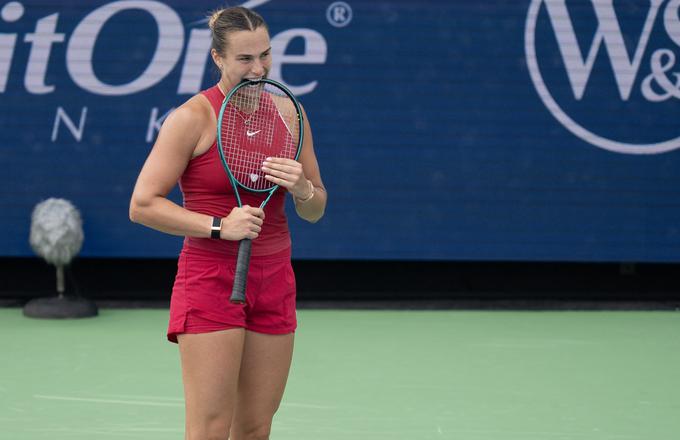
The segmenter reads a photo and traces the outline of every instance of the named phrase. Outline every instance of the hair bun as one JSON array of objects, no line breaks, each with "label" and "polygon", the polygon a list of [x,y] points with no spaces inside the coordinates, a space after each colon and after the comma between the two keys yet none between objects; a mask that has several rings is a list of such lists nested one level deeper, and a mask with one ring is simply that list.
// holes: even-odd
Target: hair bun
[{"label": "hair bun", "polygon": [[219,17],[224,10],[225,9],[220,9],[214,12],[213,12],[209,19],[208,24],[209,28],[214,31],[214,26]]}]

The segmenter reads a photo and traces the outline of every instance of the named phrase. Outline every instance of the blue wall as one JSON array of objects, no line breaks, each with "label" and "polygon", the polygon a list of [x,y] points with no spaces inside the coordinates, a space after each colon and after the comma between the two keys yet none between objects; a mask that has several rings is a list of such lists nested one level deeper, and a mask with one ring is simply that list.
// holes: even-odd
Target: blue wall
[{"label": "blue wall", "polygon": [[[324,220],[312,226],[290,216],[296,259],[510,260],[679,262],[680,252],[680,96],[673,73],[680,72],[680,19],[675,2],[663,1],[657,10],[647,1],[617,1],[612,10],[604,2],[544,1],[350,1],[352,19],[342,7],[328,9],[332,1],[250,1],[268,21],[281,68],[272,75],[295,89],[309,114],[322,173],[331,198]],[[214,2],[136,2],[146,9],[123,9],[125,2],[43,1],[0,2],[0,163],[6,177],[0,191],[0,256],[32,256],[28,241],[31,209],[41,200],[52,196],[70,199],[83,212],[85,235],[82,256],[123,257],[168,257],[177,255],[182,240],[128,222],[128,198],[154,137],[153,122],[201,88],[210,87],[217,79],[202,46],[206,12],[218,5]]]}]

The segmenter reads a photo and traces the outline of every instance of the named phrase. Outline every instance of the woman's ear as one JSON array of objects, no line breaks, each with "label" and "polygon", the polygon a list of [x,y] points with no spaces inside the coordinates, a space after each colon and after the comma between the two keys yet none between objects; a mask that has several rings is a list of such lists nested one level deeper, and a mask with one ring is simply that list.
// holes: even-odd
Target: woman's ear
[{"label": "woman's ear", "polygon": [[210,52],[212,58],[217,67],[218,67],[221,72],[223,68],[218,52],[217,54],[217,52],[213,47]]}]

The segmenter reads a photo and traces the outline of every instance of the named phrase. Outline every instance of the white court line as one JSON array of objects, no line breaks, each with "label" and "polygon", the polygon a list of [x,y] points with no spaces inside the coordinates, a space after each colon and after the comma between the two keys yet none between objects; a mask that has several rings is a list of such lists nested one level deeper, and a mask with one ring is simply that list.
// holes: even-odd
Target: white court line
[{"label": "white court line", "polygon": [[119,404],[151,406],[181,407],[183,407],[183,403],[150,402],[152,401],[138,401],[128,400],[108,399],[86,398],[78,397],[56,396],[38,395],[34,395],[33,398],[52,400],[68,401],[85,402],[96,403]]},{"label": "white court line", "polygon": [[51,433],[84,434],[88,434],[91,439],[93,434],[96,438],[100,438],[105,435],[108,436],[139,438],[139,434],[131,432],[119,432],[102,429],[92,428],[93,429],[73,428],[53,428],[35,429],[27,428],[26,431],[31,432]]},{"label": "white court line", "polygon": [[282,406],[295,407],[303,408],[318,409],[336,409],[337,407],[324,406],[320,405],[309,404],[299,403],[292,403],[284,402],[280,405]]},{"label": "white court line", "polygon": [[[33,397],[39,399],[52,400],[95,403],[118,404],[153,406],[180,407],[184,407],[183,399],[161,397],[145,396],[143,397],[162,400],[171,400],[172,402],[133,400],[109,399],[82,397],[56,396],[46,395],[33,395]],[[292,403],[284,402],[281,406],[315,409],[337,409],[334,407],[300,403]],[[122,395],[133,398],[142,396]]]},{"label": "white court line", "polygon": [[184,399],[180,397],[164,397],[160,396],[140,395],[115,394],[102,394],[98,397],[107,397],[129,399],[148,399],[162,401],[166,401],[183,402]]},{"label": "white court line", "polygon": [[137,432],[178,432],[183,433],[185,429],[179,428],[117,428],[116,431]]}]

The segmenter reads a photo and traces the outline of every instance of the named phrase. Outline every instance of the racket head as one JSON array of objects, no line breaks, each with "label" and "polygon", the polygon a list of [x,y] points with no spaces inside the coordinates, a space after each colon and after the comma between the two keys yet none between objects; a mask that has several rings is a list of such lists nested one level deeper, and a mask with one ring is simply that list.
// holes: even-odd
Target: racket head
[{"label": "racket head", "polygon": [[278,186],[264,178],[265,174],[261,169],[263,161],[268,157],[279,157],[298,160],[304,137],[304,125],[300,104],[291,92],[283,85],[273,80],[262,79],[257,81],[245,80],[236,86],[225,96],[218,116],[217,127],[217,145],[222,163],[233,184],[252,192],[265,192],[275,190]]}]

